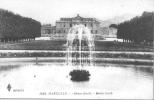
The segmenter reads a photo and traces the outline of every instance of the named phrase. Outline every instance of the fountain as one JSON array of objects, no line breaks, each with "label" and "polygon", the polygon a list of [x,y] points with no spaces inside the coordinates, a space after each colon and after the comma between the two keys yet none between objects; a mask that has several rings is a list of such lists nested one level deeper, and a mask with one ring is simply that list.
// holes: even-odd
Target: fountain
[{"label": "fountain", "polygon": [[69,31],[67,38],[67,54],[66,54],[67,56],[66,61],[68,66],[73,66],[75,69],[72,71],[71,71],[69,75],[71,76],[71,80],[74,81],[85,81],[89,80],[90,73],[88,72],[90,71],[84,70],[83,71],[84,66],[93,66],[94,63],[92,62],[94,61],[93,52],[92,52],[94,49],[94,40],[92,35],[89,29],[83,25],[76,25],[72,27]]}]

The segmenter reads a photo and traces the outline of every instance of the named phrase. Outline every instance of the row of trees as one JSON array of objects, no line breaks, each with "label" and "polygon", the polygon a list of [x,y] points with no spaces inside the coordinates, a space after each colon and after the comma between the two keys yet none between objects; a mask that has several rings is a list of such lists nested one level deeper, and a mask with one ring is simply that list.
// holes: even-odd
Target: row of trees
[{"label": "row of trees", "polygon": [[40,30],[41,30],[41,26],[40,22],[37,21],[30,18],[23,17],[19,15],[13,13],[6,10],[0,9],[0,39],[2,42],[7,41],[5,42],[10,41],[26,40],[35,39],[35,37],[39,37],[41,35]]},{"label": "row of trees", "polygon": [[143,16],[137,17],[134,18],[129,21],[124,22],[119,24],[117,27],[118,28],[117,35],[118,38],[124,39],[125,42],[141,43],[148,43],[152,44],[153,43],[154,35],[154,12],[145,12],[141,15]]}]

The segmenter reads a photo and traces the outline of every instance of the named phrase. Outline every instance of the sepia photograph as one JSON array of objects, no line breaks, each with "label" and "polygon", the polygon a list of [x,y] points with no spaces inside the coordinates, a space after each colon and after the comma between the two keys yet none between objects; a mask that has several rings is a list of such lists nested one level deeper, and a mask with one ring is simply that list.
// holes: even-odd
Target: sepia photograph
[{"label": "sepia photograph", "polygon": [[0,0],[0,99],[44,99],[42,100],[51,99],[113,99],[122,99],[154,100],[153,83],[154,78],[153,74],[154,62],[154,4],[154,0]]}]

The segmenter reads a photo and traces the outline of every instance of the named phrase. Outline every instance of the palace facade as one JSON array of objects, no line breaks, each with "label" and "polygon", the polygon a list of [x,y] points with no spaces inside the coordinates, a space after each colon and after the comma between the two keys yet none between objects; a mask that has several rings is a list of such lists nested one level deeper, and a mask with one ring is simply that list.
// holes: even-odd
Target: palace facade
[{"label": "palace facade", "polygon": [[94,18],[84,18],[80,16],[79,17],[79,13],[76,17],[70,18],[61,18],[60,20],[56,21],[56,33],[61,34],[63,34],[68,33],[69,29],[75,25],[81,24],[85,26],[86,27],[88,27],[91,31],[92,34],[97,34],[98,32],[99,25],[100,23]]},{"label": "palace facade", "polygon": [[78,15],[76,17],[68,18],[60,18],[60,20],[57,20],[55,24],[55,26],[53,26],[50,24],[42,25],[41,30],[41,36],[44,37],[51,37],[51,39],[66,39],[69,29],[75,25],[77,25],[81,24],[85,26],[86,27],[88,27],[96,40],[108,38],[117,38],[117,29],[108,27],[101,27],[100,22],[96,20],[98,19],[92,18],[84,18]]},{"label": "palace facade", "polygon": [[53,36],[53,35],[57,37],[65,37],[67,34],[70,28],[74,26],[74,25],[78,25],[80,24],[84,25],[84,26],[89,28],[92,34],[96,34],[98,33],[99,25],[100,24],[99,21],[98,21],[94,18],[84,18],[80,16],[79,17],[79,13],[76,17],[68,18],[59,18],[61,19],[56,21],[56,26],[51,26],[50,24],[42,25],[41,30],[41,35],[42,37],[49,36]]}]

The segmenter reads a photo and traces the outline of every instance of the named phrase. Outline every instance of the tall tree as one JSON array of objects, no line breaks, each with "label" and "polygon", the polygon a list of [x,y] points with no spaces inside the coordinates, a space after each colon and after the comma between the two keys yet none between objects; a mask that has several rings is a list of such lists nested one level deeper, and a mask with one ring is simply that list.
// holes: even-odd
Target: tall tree
[{"label": "tall tree", "polygon": [[147,43],[153,43],[153,33],[154,35],[153,28],[153,24],[154,12],[145,12],[141,15],[143,16],[137,17],[135,17],[129,21],[125,21],[125,22],[119,24],[118,26],[118,30],[117,32],[118,38],[123,38],[121,39],[132,41],[136,43],[142,43],[140,42]]},{"label": "tall tree", "polygon": [[19,15],[18,15],[6,10],[0,9],[0,39],[3,40],[15,40],[27,38],[33,38],[41,36],[40,29],[41,31],[41,26],[40,22],[37,21],[31,18],[23,17]]}]

